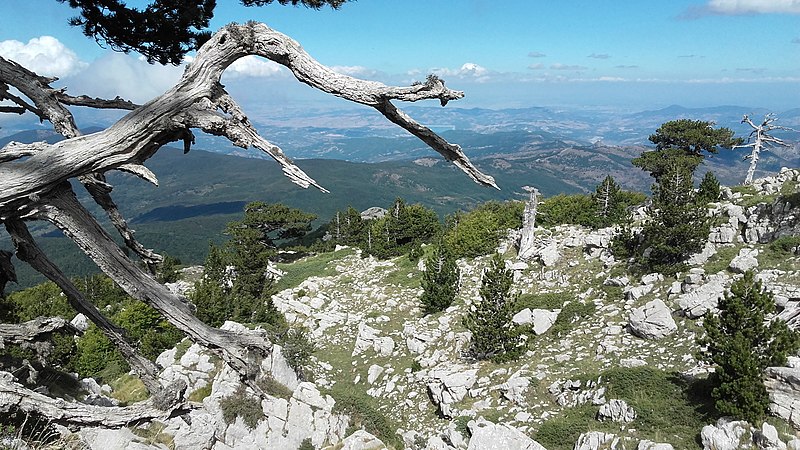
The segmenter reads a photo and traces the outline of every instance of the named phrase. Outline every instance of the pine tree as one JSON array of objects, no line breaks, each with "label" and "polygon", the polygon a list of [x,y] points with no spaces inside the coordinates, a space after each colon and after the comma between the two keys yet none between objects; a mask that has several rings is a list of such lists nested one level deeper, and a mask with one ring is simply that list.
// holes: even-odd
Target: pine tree
[{"label": "pine tree", "polygon": [[707,171],[700,183],[697,195],[697,200],[698,204],[705,205],[711,202],[715,202],[719,201],[721,194],[721,187],[719,182],[715,175],[711,171]]},{"label": "pine tree", "polygon": [[495,254],[488,269],[484,273],[480,290],[481,301],[471,309],[463,319],[463,324],[472,334],[470,352],[476,359],[490,359],[496,362],[501,362],[517,359],[525,350],[524,341],[521,329],[511,321],[514,314],[513,308],[517,301],[518,294],[512,294],[513,276],[512,272],[505,267],[505,263],[499,254]]},{"label": "pine tree", "polygon": [[593,224],[597,227],[607,227],[620,221],[625,217],[625,209],[620,197],[620,187],[609,174],[597,187],[595,192],[592,197],[596,213]]},{"label": "pine tree", "polygon": [[425,261],[426,268],[421,281],[423,292],[421,299],[425,315],[442,311],[451,306],[459,289],[460,271],[456,263],[456,259],[447,245],[442,242],[436,246],[431,254]]},{"label": "pine tree", "polygon": [[704,357],[717,366],[712,378],[716,386],[711,393],[716,402],[716,408],[721,414],[738,418],[757,424],[763,419],[769,404],[769,397],[763,382],[763,374],[766,367],[786,365],[788,355],[796,353],[800,347],[800,338],[796,332],[789,329],[785,322],[779,319],[767,320],[775,311],[774,299],[770,293],[762,290],[761,282],[755,281],[753,271],[747,271],[743,278],[732,284],[730,293],[718,302],[719,314],[705,319],[704,324],[706,336],[700,343],[707,345]]},{"label": "pine tree", "polygon": [[653,206],[650,219],[643,226],[640,243],[636,252],[639,254],[638,262],[642,270],[670,275],[683,270],[685,266],[685,260],[691,255],[700,251],[708,236],[710,224],[706,216],[705,208],[694,201],[694,193],[691,173],[680,166],[674,166],[661,177],[653,188]]}]

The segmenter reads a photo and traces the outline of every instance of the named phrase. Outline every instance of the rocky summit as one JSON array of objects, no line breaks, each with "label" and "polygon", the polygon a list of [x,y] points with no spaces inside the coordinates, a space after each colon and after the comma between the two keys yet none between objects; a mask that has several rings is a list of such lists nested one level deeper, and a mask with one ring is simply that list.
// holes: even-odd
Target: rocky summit
[{"label": "rocky summit", "polygon": [[[778,250],[771,242],[800,234],[800,171],[786,169],[745,189],[723,189],[723,200],[708,206],[714,224],[704,248],[690,259],[689,269],[669,278],[659,274],[630,275],[610,251],[614,228],[594,230],[577,226],[558,226],[548,230],[546,250],[530,261],[516,261],[514,250],[505,251],[507,265],[514,273],[514,291],[520,295],[514,322],[531,328],[525,354],[516,361],[499,363],[470,359],[467,351],[471,337],[461,320],[472,304],[480,300],[479,286],[490,257],[459,259],[460,289],[454,304],[441,313],[424,315],[420,305],[422,264],[405,257],[381,261],[352,248],[340,247],[321,271],[272,296],[273,303],[290,323],[306,326],[316,347],[309,372],[299,379],[277,345],[260,367],[269,397],[257,401],[227,364],[187,341],[157,358],[164,384],[182,379],[194,408],[179,417],[118,430],[84,428],[76,433],[90,448],[105,449],[360,449],[403,448],[420,450],[481,449],[725,449],[748,448],[773,449],[800,448],[800,358],[790,358],[789,366],[769,368],[765,377],[774,417],[760,424],[713,418],[704,382],[713,368],[699,358],[702,324],[741,273],[751,269],[775,299],[780,317],[796,328],[800,315],[800,249]],[[222,327],[241,333],[254,332],[231,321]],[[295,263],[279,267],[291,277]],[[109,394],[97,386],[94,400]],[[502,243],[500,249],[514,249],[511,241]]]}]

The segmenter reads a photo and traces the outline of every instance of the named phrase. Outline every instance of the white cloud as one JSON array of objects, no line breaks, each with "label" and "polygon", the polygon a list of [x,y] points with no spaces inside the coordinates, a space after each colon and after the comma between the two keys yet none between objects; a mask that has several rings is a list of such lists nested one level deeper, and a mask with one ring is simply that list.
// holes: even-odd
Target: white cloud
[{"label": "white cloud", "polygon": [[85,68],[87,64],[79,60],[78,56],[71,50],[65,46],[56,38],[49,36],[42,36],[30,40],[26,43],[14,40],[0,41],[0,55],[16,62],[40,75],[61,77],[75,74]]},{"label": "white cloud", "polygon": [[165,66],[154,64],[149,64],[145,61],[122,53],[109,52],[91,63],[79,76],[69,78],[69,92],[74,95],[83,94],[105,98],[113,98],[118,95],[126,99],[139,103],[146,102],[163,93],[174,85],[180,78],[183,72],[183,67]]},{"label": "white cloud", "polygon": [[283,75],[284,71],[283,67],[276,63],[253,55],[249,55],[237,60],[226,69],[225,76],[232,78],[257,77],[272,77],[278,75]]},{"label": "white cloud", "polygon": [[528,56],[532,58],[539,58],[546,57],[546,54],[537,51],[533,51],[528,53]]},{"label": "white cloud", "polygon": [[558,63],[550,65],[550,69],[555,70],[565,70],[580,71],[585,70],[588,68],[583,66],[577,65],[569,65]]},{"label": "white cloud", "polygon": [[528,66],[528,69],[535,70],[540,70],[545,68],[545,65],[542,63],[538,63],[536,64],[532,64]]},{"label": "white cloud", "polygon": [[608,54],[601,54],[593,53],[589,55],[587,55],[587,57],[597,59],[609,59],[611,56]]},{"label": "white cloud", "polygon": [[691,7],[680,16],[681,18],[694,19],[710,14],[725,15],[769,14],[800,14],[800,0],[708,0],[707,4],[701,7]]},{"label": "white cloud", "polygon": [[485,82],[490,80],[490,71],[484,67],[474,63],[469,62],[462,65],[459,69],[437,68],[431,70],[431,72],[441,77],[455,77],[464,79],[468,78],[480,82]]}]

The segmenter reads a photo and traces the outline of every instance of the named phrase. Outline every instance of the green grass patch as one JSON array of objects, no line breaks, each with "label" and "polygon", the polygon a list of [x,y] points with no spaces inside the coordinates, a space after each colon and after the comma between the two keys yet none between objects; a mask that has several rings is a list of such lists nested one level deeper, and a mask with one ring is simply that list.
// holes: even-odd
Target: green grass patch
[{"label": "green grass patch", "polygon": [[145,439],[145,444],[151,445],[162,444],[171,450],[175,449],[174,436],[163,432],[165,431],[166,425],[159,422],[155,421],[150,423],[148,427],[132,427],[131,430],[133,434]]},{"label": "green grass patch", "polygon": [[142,381],[134,375],[129,374],[125,374],[110,382],[109,384],[112,388],[112,396],[121,402],[120,403],[125,405],[145,400],[148,398],[148,392]]},{"label": "green grass patch", "polygon": [[354,253],[354,250],[349,248],[334,252],[324,253],[309,257],[290,263],[278,263],[276,267],[286,273],[276,284],[274,288],[278,291],[295,287],[299,285],[305,280],[313,276],[332,276],[338,274],[330,263],[336,260]]},{"label": "green grass patch", "polygon": [[176,351],[174,360],[177,364],[180,360],[186,353],[193,343],[190,339],[186,338],[177,343],[175,347]]},{"label": "green grass patch", "polygon": [[350,434],[357,429],[363,429],[377,437],[392,449],[400,449],[404,448],[403,442],[396,433],[398,427],[379,410],[376,400],[354,385],[345,383],[337,383],[325,393],[332,396],[335,401],[334,412],[347,414],[350,418],[350,429],[346,434]]},{"label": "green grass patch", "polygon": [[548,333],[558,335],[565,334],[572,330],[577,323],[581,322],[584,318],[592,316],[596,310],[596,305],[592,302],[571,301],[563,306],[556,320]]},{"label": "green grass patch", "polygon": [[697,439],[699,431],[705,425],[713,422],[716,418],[712,400],[710,396],[711,387],[707,380],[703,379],[688,381],[677,374],[646,367],[639,368],[617,368],[606,371],[601,375],[607,388],[606,399],[616,398],[625,400],[636,411],[638,418],[630,425],[644,437],[657,442],[668,442],[676,448],[690,448],[697,447]]},{"label": "green grass patch", "polygon": [[722,271],[726,271],[731,261],[738,253],[741,247],[737,245],[730,246],[718,247],[716,253],[710,257],[704,266],[704,269],[707,274],[714,274]]},{"label": "green grass patch", "polygon": [[[596,421],[596,416],[599,408],[591,404],[566,409],[562,414],[543,423],[533,437],[548,450],[570,450],[581,433],[592,431],[610,432],[622,436],[629,436],[637,440],[646,439],[656,442],[671,443],[675,449],[699,448],[698,435],[703,426],[714,422],[716,417],[707,380],[688,381],[675,374],[647,367],[637,368],[614,368],[601,373],[602,385],[606,387],[606,399],[623,399],[637,412],[637,418],[626,427],[628,431],[621,431],[618,423]],[[586,374],[585,379],[597,378]]]},{"label": "green grass patch", "polygon": [[415,288],[420,286],[420,279],[416,261],[411,261],[406,255],[393,260],[395,265],[392,271],[384,278],[383,283],[387,285],[394,285],[405,288]]},{"label": "green grass patch", "polygon": [[188,400],[192,402],[201,402],[212,393],[212,383],[209,383],[202,387],[195,390],[188,396]]},{"label": "green grass patch", "polygon": [[565,303],[572,299],[572,295],[561,293],[543,293],[541,294],[524,294],[520,295],[515,306],[516,311],[520,311],[526,308],[535,309],[541,309],[550,310],[561,309]]},{"label": "green grass patch", "polygon": [[549,450],[572,450],[576,441],[582,433],[591,430],[597,430],[604,425],[594,419],[599,407],[591,405],[584,405],[565,410],[563,414],[548,420],[541,425],[533,437],[536,441]]},{"label": "green grass patch", "polygon": [[247,394],[244,387],[240,386],[235,393],[220,400],[219,404],[222,411],[224,420],[228,424],[234,423],[237,417],[241,417],[244,423],[251,429],[255,429],[258,423],[264,416],[260,400],[253,396]]}]

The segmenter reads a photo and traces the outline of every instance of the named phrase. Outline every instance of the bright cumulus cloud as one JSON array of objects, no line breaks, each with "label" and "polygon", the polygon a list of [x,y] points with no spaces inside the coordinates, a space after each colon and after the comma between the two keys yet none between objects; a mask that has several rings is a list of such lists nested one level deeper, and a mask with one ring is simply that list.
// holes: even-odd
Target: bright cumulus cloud
[{"label": "bright cumulus cloud", "polygon": [[490,73],[488,69],[475,63],[467,62],[457,69],[439,68],[432,69],[431,72],[436,75],[442,77],[455,77],[463,79],[473,79],[479,82],[484,82],[490,80]]},{"label": "bright cumulus cloud", "polygon": [[14,61],[39,75],[60,77],[72,75],[87,67],[86,63],[81,61],[75,53],[64,45],[56,38],[49,36],[43,36],[29,40],[26,44],[16,40],[0,41],[0,56]]},{"label": "bright cumulus cloud", "polygon": [[163,93],[178,81],[183,71],[183,67],[165,66],[154,64],[149,64],[142,59],[119,53],[109,52],[91,63],[82,74],[69,80],[70,93],[110,98],[117,96],[139,103],[146,102]]},{"label": "bright cumulus cloud", "polygon": [[727,14],[756,14],[760,13],[767,14],[771,13],[800,14],[800,0],[710,0],[708,4],[708,8],[712,13]]},{"label": "bright cumulus cloud", "polygon": [[243,78],[250,77],[254,78],[275,76],[281,74],[284,69],[278,64],[256,56],[249,55],[237,60],[228,67],[225,72],[225,77],[238,78]]}]

